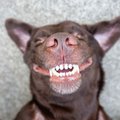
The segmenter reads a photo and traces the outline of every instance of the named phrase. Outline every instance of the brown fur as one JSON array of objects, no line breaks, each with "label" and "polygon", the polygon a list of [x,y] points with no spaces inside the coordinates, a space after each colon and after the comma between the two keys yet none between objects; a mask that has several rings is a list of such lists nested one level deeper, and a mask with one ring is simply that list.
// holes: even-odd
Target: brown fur
[{"label": "brown fur", "polygon": [[[102,89],[103,85],[104,73],[102,69],[101,62],[104,55],[112,46],[117,41],[120,36],[120,19],[119,17],[111,21],[102,22],[92,25],[80,25],[74,22],[68,21],[62,22],[58,24],[50,25],[45,26],[37,28],[17,20],[11,19],[6,20],[6,26],[8,33],[22,52],[24,53],[24,58],[25,62],[28,66],[31,72],[30,81],[30,85],[31,91],[33,98],[27,105],[23,107],[14,120],[110,120],[110,119],[99,104],[99,94]],[[47,73],[48,70],[56,66],[64,63],[75,64],[81,65],[80,70],[81,68],[81,77],[82,83],[78,90],[70,94],[61,94],[51,89],[50,84],[50,77]],[[43,69],[41,73],[37,72],[37,68],[33,69],[34,64],[38,65]],[[92,64],[89,63],[89,58],[92,58]],[[65,84],[69,84],[66,81]]]}]

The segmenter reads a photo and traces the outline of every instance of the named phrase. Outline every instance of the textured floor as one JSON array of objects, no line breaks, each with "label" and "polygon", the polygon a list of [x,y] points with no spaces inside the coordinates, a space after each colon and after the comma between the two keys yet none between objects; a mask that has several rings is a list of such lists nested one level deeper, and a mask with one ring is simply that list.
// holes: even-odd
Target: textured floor
[{"label": "textured floor", "polygon": [[[30,99],[29,82],[29,72],[27,68],[23,62],[22,55],[15,45],[10,39],[7,35],[4,27],[4,23],[6,19],[11,17],[19,19],[28,22],[37,26],[53,23],[64,20],[71,20],[75,21],[79,23],[91,23],[106,19],[107,20],[120,15],[120,0],[0,0],[0,120],[12,120],[21,107]],[[105,69],[106,75],[106,84],[100,99],[101,103],[105,108],[111,117],[115,120],[120,120],[120,77],[119,79],[120,73],[120,40],[107,54],[103,62],[103,65]]]}]

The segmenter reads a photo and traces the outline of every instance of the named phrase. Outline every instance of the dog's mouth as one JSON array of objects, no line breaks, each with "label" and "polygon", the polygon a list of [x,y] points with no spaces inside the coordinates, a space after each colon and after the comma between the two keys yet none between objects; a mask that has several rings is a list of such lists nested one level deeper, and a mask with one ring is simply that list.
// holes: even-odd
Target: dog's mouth
[{"label": "dog's mouth", "polygon": [[54,67],[48,70],[46,69],[44,69],[39,66],[35,64],[33,66],[33,70],[41,74],[43,74],[49,76],[50,76],[50,86],[52,90],[56,92],[64,95],[65,94],[71,94],[77,91],[81,85],[82,83],[81,72],[87,68],[92,64],[92,58],[90,57],[81,64],[80,65],[74,64],[61,64]]},{"label": "dog's mouth", "polygon": [[55,67],[51,69],[50,70],[50,84],[52,89],[56,92],[63,94],[70,94],[74,92],[80,87],[81,83],[81,75],[79,66],[76,64],[62,64],[60,65]]}]

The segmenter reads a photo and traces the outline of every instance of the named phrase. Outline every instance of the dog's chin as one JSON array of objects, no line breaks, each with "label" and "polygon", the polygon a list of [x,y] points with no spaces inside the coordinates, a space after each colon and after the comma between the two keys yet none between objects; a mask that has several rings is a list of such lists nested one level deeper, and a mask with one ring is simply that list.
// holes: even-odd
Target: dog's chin
[{"label": "dog's chin", "polygon": [[64,77],[58,77],[54,76],[50,77],[50,85],[51,89],[55,92],[63,95],[67,94],[71,94],[77,91],[80,87],[82,82],[81,78],[81,74],[75,73],[75,74],[70,76]]}]

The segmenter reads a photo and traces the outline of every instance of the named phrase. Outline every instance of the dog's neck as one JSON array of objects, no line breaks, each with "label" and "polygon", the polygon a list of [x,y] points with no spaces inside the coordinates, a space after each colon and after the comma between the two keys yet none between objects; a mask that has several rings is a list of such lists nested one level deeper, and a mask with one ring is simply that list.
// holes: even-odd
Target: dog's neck
[{"label": "dog's neck", "polygon": [[[91,90],[94,91],[90,94],[93,94],[89,96],[89,91],[83,91],[81,87],[81,90],[77,92],[79,92],[79,96],[78,93],[74,93],[73,95],[60,95],[48,93],[49,90],[48,88],[48,91],[40,91],[38,87],[36,85],[34,88],[34,82],[37,78],[38,81],[41,81],[42,79],[42,75],[41,77],[37,77],[33,75],[31,75],[31,80],[32,84],[31,88],[33,93],[33,100],[35,103],[39,108],[43,115],[47,117],[47,116],[53,120],[55,119],[60,120],[65,119],[65,120],[69,118],[69,120],[90,120],[88,119],[96,120],[96,118],[91,117],[93,116],[97,116],[98,105],[97,102],[97,91],[95,90]],[[90,109],[91,107],[91,111],[86,111]],[[46,80],[48,79],[47,77]],[[84,119],[83,117],[84,115]],[[45,81],[45,78],[44,79]],[[39,85],[39,82],[38,83]]]}]

